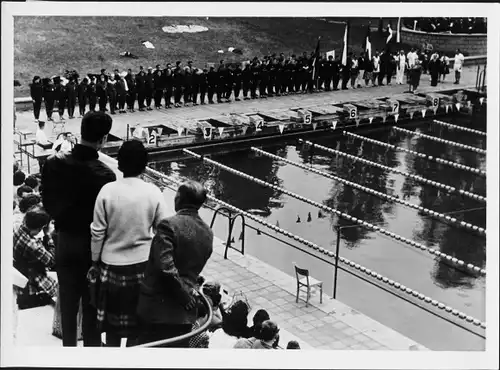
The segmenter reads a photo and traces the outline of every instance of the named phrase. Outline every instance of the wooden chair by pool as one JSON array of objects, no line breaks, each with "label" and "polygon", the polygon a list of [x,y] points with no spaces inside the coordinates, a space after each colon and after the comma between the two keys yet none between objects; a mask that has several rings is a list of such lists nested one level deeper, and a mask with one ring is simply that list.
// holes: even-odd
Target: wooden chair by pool
[{"label": "wooden chair by pool", "polygon": [[307,293],[306,304],[306,308],[308,305],[311,293],[311,288],[319,287],[320,291],[320,303],[322,303],[322,298],[323,282],[313,278],[309,274],[309,270],[300,268],[294,263],[293,263],[295,270],[297,283],[296,302],[298,304],[300,290],[305,288]]}]

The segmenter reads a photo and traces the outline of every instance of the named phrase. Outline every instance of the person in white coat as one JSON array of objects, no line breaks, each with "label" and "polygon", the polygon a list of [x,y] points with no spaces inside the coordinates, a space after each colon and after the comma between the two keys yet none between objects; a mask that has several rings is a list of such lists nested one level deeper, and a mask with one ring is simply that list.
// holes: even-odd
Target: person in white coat
[{"label": "person in white coat", "polygon": [[405,73],[406,67],[406,57],[403,50],[401,50],[399,54],[396,58],[396,63],[397,67],[396,74],[396,84],[403,84],[403,81]]}]

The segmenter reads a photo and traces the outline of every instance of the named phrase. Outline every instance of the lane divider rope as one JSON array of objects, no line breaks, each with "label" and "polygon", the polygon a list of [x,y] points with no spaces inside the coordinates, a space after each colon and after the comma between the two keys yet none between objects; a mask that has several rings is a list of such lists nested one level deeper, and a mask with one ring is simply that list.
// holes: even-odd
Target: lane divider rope
[{"label": "lane divider rope", "polygon": [[289,164],[339,182],[383,199],[401,204],[417,210],[435,218],[444,220],[468,230],[472,230],[486,236],[486,230],[482,228],[467,222],[461,221],[455,218],[417,205],[375,190],[347,180],[316,169],[267,152],[252,146],[251,150],[273,159],[279,160]]},{"label": "lane divider rope", "polygon": [[370,161],[360,157],[353,155],[331,148],[320,145],[307,140],[298,139],[299,143],[308,145],[323,150],[332,154],[338,155],[372,166],[380,168],[387,171],[397,173],[409,178],[416,180],[435,187],[440,188],[449,192],[455,192],[469,198],[477,200],[486,203],[486,197],[470,192],[463,190],[444,184],[416,175],[383,165],[376,162]]},{"label": "lane divider rope", "polygon": [[[486,323],[440,302],[417,291],[409,288],[398,282],[384,276],[361,265],[347,259],[341,256],[338,256],[340,262],[363,273],[371,278],[375,278],[379,281],[394,288],[406,294],[419,299],[419,300],[452,314],[467,322],[484,329],[486,328]],[[335,253],[279,227],[271,224],[263,219],[216,198],[207,193],[207,198],[235,212],[238,212],[258,223],[271,229],[276,232],[294,240],[299,243],[333,259],[337,258]],[[169,181],[179,186],[181,182],[151,168],[147,168],[146,172],[151,172],[167,181]]]},{"label": "lane divider rope", "polygon": [[424,138],[429,140],[443,143],[448,145],[457,147],[478,153],[486,155],[486,150],[451,141],[433,136],[420,133],[402,128],[395,126],[391,128],[396,131],[404,133],[409,135],[413,135]]},{"label": "lane divider rope", "polygon": [[183,149],[183,152],[203,161],[214,165],[229,172],[257,183],[263,186],[270,188],[307,203],[343,218],[374,231],[379,232],[401,242],[447,260],[447,261],[472,271],[480,275],[485,276],[487,271],[470,263],[467,264],[463,261],[435,249],[427,247],[424,245],[396,234],[377,226],[335,209],[329,207],[277,186],[266,182],[247,174],[202,156],[187,149]]},{"label": "lane divider rope", "polygon": [[434,119],[433,122],[429,122],[432,124],[432,123],[440,125],[461,131],[473,133],[482,136],[487,136],[487,133],[482,131],[473,129],[466,127],[456,125],[446,122]]},{"label": "lane divider rope", "polygon": [[470,167],[454,162],[445,160],[441,158],[428,155],[397,146],[376,140],[359,135],[355,134],[345,131],[343,131],[343,135],[355,138],[372,143],[376,145],[382,146],[398,151],[403,151],[421,158],[434,161],[441,164],[449,166],[469,172],[471,172],[486,177],[486,172],[479,169]]}]

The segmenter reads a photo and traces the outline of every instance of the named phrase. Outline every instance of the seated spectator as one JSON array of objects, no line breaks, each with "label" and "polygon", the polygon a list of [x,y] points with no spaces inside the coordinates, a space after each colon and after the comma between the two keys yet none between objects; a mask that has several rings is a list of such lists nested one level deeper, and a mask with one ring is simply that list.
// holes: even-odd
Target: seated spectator
[{"label": "seated spectator", "polygon": [[34,189],[27,185],[21,185],[17,190],[17,194],[19,201],[26,195],[29,194],[34,193]]},{"label": "seated spectator", "polygon": [[300,349],[300,346],[298,342],[294,340],[292,340],[288,342],[286,349]]},{"label": "seated spectator", "polygon": [[238,349],[275,349],[278,347],[279,339],[279,328],[272,320],[267,320],[262,323],[259,339],[254,337],[247,339],[243,338],[238,341],[233,348]]},{"label": "seated spectator", "polygon": [[43,146],[49,145],[50,143],[44,131],[45,126],[45,122],[41,121],[39,121],[38,124],[38,128],[36,132],[36,140],[35,138],[36,144]]},{"label": "seated spectator", "polygon": [[32,188],[35,193],[38,193],[38,191],[40,183],[37,177],[33,175],[30,175],[25,179],[24,184]]},{"label": "seated spectator", "polygon": [[[175,197],[175,205],[176,215],[162,220],[158,226],[157,232],[151,244],[151,250],[140,292],[137,312],[142,323],[139,339],[140,344],[148,343],[189,333],[198,317],[197,310],[197,279],[211,255],[213,248],[213,233],[210,227],[203,221],[198,212],[207,199],[207,190],[199,182],[189,181],[180,185]],[[189,341],[181,341],[167,346],[172,347],[189,347]]]},{"label": "seated spectator", "polygon": [[38,239],[35,236],[40,233],[49,222],[49,216],[40,206],[36,206],[29,209],[26,213],[23,223],[14,234],[13,241],[13,249],[14,267],[22,273],[28,280],[28,284],[22,291],[18,299],[19,308],[25,308],[49,304],[57,294],[58,287],[57,282],[48,275],[47,271],[55,267],[54,246],[50,238],[45,245]]},{"label": "seated spectator", "polygon": [[13,163],[13,173],[15,174],[19,169],[19,164],[16,158],[14,156]]},{"label": "seated spectator", "polygon": [[15,232],[23,223],[26,212],[33,206],[40,205],[41,201],[41,197],[39,195],[32,193],[25,195],[20,201],[19,204],[19,212],[14,212],[13,228]]},{"label": "seated spectator", "polygon": [[143,144],[137,141],[127,141],[120,148],[118,154],[118,169],[123,172],[123,179],[104,185],[100,191],[95,204],[93,221],[91,225],[92,240],[91,245],[93,261],[99,271],[98,320],[101,331],[106,333],[107,346],[120,346],[121,338],[128,338],[127,346],[134,344],[138,330],[137,306],[139,295],[139,287],[142,280],[150,252],[152,232],[167,215],[166,204],[159,187],[145,181],[140,177],[148,164],[148,155]]},{"label": "seated spectator", "polygon": [[221,305],[221,296],[220,292],[221,288],[220,284],[216,282],[208,282],[203,285],[202,289],[203,293],[208,299],[212,305],[212,309],[213,313],[212,320],[209,330],[213,331],[221,327],[222,323],[222,317],[220,305]]},{"label": "seated spectator", "polygon": [[232,305],[228,310],[228,312],[222,312],[223,318],[222,328],[225,333],[231,336],[238,338],[248,338],[252,337],[253,333],[252,329],[248,325],[248,320],[249,308],[246,302],[239,300]]},{"label": "seated spectator", "polygon": [[249,329],[251,329],[253,334],[252,336],[259,339],[262,325],[263,322],[270,319],[270,317],[267,311],[263,309],[259,309],[255,314],[253,318],[253,326]]}]

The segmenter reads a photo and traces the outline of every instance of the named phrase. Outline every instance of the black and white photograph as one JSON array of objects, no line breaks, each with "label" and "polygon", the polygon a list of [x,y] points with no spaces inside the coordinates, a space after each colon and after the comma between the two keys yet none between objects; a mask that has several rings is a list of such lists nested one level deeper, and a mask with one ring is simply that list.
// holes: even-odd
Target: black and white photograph
[{"label": "black and white photograph", "polygon": [[2,4],[2,366],[170,367],[341,368],[498,369],[498,247],[499,5],[464,3],[212,3],[32,2]]}]

